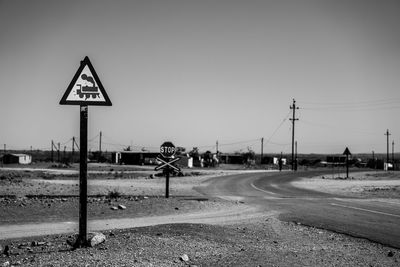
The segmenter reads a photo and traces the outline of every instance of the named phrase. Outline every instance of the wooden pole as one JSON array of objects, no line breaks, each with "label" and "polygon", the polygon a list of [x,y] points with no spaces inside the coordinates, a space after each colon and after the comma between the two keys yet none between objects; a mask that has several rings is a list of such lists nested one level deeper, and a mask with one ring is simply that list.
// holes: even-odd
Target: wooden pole
[{"label": "wooden pole", "polygon": [[260,164],[264,163],[263,162],[263,151],[264,143],[263,145],[264,141],[264,139],[262,136],[261,141],[261,157]]}]

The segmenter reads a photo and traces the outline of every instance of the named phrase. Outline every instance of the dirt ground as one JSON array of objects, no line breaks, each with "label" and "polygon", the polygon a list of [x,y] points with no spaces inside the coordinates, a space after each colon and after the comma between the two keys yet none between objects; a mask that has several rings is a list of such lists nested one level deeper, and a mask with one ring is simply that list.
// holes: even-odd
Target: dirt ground
[{"label": "dirt ground", "polygon": [[[106,242],[95,247],[73,250],[66,240],[74,240],[74,234],[65,234],[15,239],[2,239],[0,234],[0,266],[400,266],[400,250],[383,246],[369,241],[301,225],[295,222],[282,222],[277,219],[279,211],[252,217],[246,220],[240,219],[208,224],[167,224],[155,226],[102,231],[106,237]],[[165,178],[153,176],[154,172],[150,169],[137,169],[125,167],[111,170],[112,166],[94,165],[90,170],[89,181],[88,218],[97,219],[142,217],[160,215],[180,215],[203,211],[231,209],[238,206],[246,205],[234,201],[206,198],[192,188],[201,185],[212,176],[225,175],[231,173],[218,170],[208,170],[204,172],[193,170],[186,171],[186,176],[171,178],[171,198],[165,199]],[[45,170],[0,170],[0,225],[64,221],[78,218],[78,183],[76,171],[70,172],[62,172],[57,169],[53,172]],[[397,193],[389,194],[385,191],[398,192],[397,184],[392,184],[395,189],[385,190],[373,190],[371,186],[384,186],[370,183],[376,181],[396,181],[398,174],[388,175],[387,173],[371,174],[355,174],[352,179],[346,180],[317,177],[296,182],[296,186],[339,192],[352,193],[357,186],[363,190],[357,192],[365,197],[380,191],[388,198],[398,199]],[[117,208],[122,204],[126,209]]]},{"label": "dirt ground", "polygon": [[274,217],[267,217],[255,221],[228,225],[182,224],[164,225],[102,232],[106,235],[106,242],[95,247],[73,250],[66,242],[73,235],[62,235],[12,240],[8,240],[9,252],[10,256],[3,255],[0,259],[4,266],[18,265],[25,266],[399,266],[400,262],[399,251],[363,240],[291,223],[280,222]]},{"label": "dirt ground", "polygon": [[[156,215],[185,213],[191,211],[219,208],[228,205],[227,201],[205,198],[192,188],[212,177],[227,174],[219,171],[210,172],[210,171],[201,172],[189,170],[185,172],[185,177],[170,177],[169,198],[165,198],[166,192],[165,178],[157,176],[153,169],[128,169],[130,166],[117,170],[106,165],[100,168],[96,165],[89,170],[88,181],[88,219],[99,219],[137,217]],[[79,216],[79,180],[77,170],[71,169],[46,169],[42,168],[0,169],[0,225],[15,224],[66,221],[77,220]],[[121,209],[120,204],[126,208]]]}]

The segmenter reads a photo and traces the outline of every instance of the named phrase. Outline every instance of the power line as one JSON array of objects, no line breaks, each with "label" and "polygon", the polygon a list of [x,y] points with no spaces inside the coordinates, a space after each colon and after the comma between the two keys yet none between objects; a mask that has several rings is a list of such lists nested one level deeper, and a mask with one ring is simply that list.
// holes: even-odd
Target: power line
[{"label": "power line", "polygon": [[285,117],[282,121],[274,131],[271,136],[270,136],[266,142],[267,144],[272,142],[270,142],[270,141],[276,133],[281,127],[288,118],[291,112],[289,111]]},{"label": "power line", "polygon": [[400,108],[400,98],[389,98],[391,99],[369,100],[362,101],[342,102],[316,102],[302,101],[302,103],[306,105],[301,109],[307,110],[330,111],[341,111],[346,112],[355,111],[370,111],[383,110],[398,109]]},{"label": "power line", "polygon": [[377,108],[378,107],[373,108],[375,107],[314,107],[308,108],[306,107],[302,108],[303,110],[326,111],[335,111],[348,112],[355,111],[353,112],[362,111],[378,111],[383,110],[400,109],[400,105],[398,106],[393,106]]},{"label": "power line", "polygon": [[390,98],[390,99],[370,100],[359,101],[345,102],[318,102],[300,101],[304,104],[316,105],[333,106],[349,106],[366,105],[370,106],[371,105],[380,105],[391,104],[395,103],[400,104],[400,98]]},{"label": "power line", "polygon": [[[306,124],[315,127],[330,129],[334,129],[336,130],[338,129],[337,125],[335,126],[330,125],[321,123],[311,122],[307,120],[302,119],[299,123],[304,124]],[[381,134],[374,132],[376,133],[371,132],[348,129],[347,127],[346,132],[351,132],[359,134],[365,134],[377,136]]]}]

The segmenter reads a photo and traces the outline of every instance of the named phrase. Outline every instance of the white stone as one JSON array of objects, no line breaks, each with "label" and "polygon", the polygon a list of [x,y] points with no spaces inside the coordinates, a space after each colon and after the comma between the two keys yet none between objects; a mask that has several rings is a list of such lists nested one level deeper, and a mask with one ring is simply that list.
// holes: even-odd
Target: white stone
[{"label": "white stone", "polygon": [[181,260],[185,262],[189,261],[189,258],[187,254],[183,254],[180,258]]},{"label": "white stone", "polygon": [[88,242],[92,248],[93,247],[96,246],[106,241],[106,238],[104,234],[97,232],[93,232],[95,233],[89,233],[88,236]]}]

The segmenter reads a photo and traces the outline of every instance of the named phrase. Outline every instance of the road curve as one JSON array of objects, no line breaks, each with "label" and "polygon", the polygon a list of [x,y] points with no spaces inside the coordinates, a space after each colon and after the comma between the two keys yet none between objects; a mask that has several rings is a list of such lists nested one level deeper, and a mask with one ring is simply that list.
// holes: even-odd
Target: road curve
[{"label": "road curve", "polygon": [[312,177],[325,173],[318,171],[310,171],[306,172],[256,173],[217,177],[207,181],[207,185],[196,189],[205,195],[216,196],[228,199],[239,199],[248,204],[253,205],[266,212],[273,210],[278,211],[282,220],[299,222],[303,224],[363,238],[389,246],[400,248],[400,205],[396,203],[378,201],[362,198],[351,198],[294,187],[290,182],[303,178]]}]

